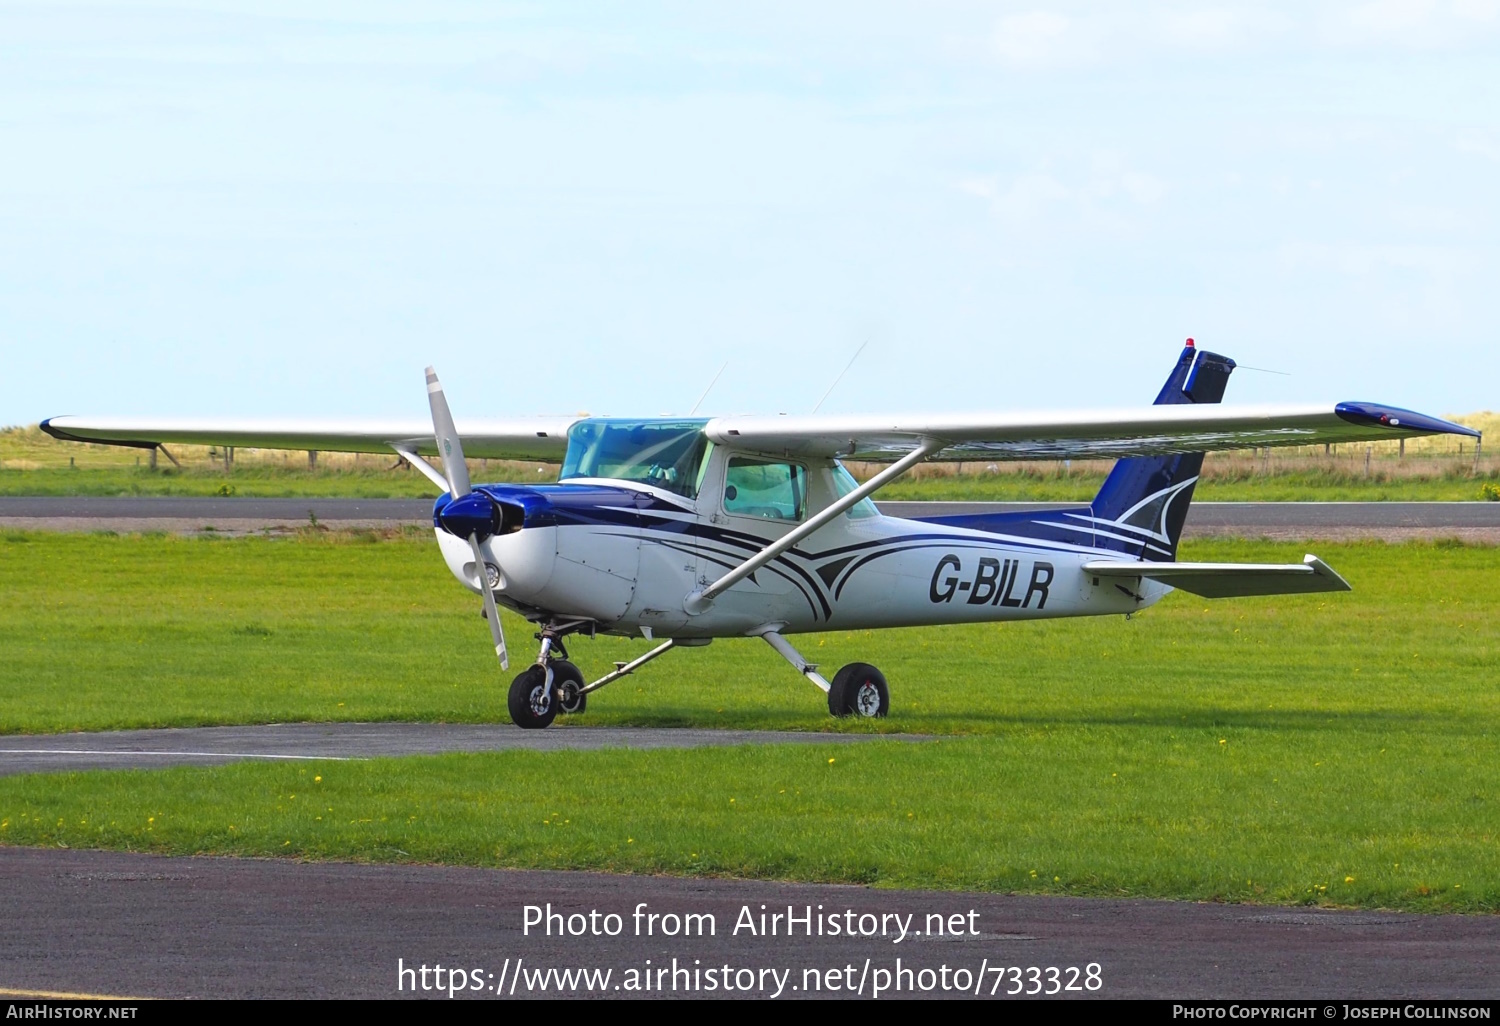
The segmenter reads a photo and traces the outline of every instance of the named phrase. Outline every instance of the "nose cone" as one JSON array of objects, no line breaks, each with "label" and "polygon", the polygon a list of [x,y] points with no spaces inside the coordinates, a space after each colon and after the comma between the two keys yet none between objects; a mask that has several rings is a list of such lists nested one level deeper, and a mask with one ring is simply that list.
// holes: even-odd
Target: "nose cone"
[{"label": "nose cone", "polygon": [[501,531],[502,521],[502,512],[498,504],[482,492],[474,491],[449,502],[437,512],[438,524],[447,532],[461,538],[468,538],[476,535],[482,541]]}]

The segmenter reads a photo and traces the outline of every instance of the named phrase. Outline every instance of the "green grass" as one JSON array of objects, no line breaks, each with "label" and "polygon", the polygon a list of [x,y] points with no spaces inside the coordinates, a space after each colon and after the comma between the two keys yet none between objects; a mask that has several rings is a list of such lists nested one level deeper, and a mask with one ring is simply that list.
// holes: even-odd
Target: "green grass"
[{"label": "green grass", "polygon": [[[291,766],[265,765],[0,778],[0,843],[788,878],[918,886],[1493,911],[1500,907],[1500,694],[1494,686],[1500,653],[1500,549],[1455,544],[1314,546],[1356,585],[1354,594],[1211,602],[1177,594],[1140,617],[810,636],[798,642],[827,666],[864,658],[883,667],[893,683],[893,715],[879,728],[947,735],[932,743],[628,752],[505,753]],[[229,540],[36,534],[0,536],[0,722],[7,731],[312,719],[505,720],[504,693],[473,598],[449,579],[429,540],[416,533],[387,540],[361,535]],[[583,722],[806,729],[870,729],[829,720],[820,696],[761,644],[745,640],[675,653],[595,697]],[[1200,541],[1185,559],[1295,560],[1300,546]],[[643,641],[577,641],[573,655],[592,672],[645,647]],[[530,648],[524,626],[507,622],[513,649]]]},{"label": "green grass", "polygon": [[[505,685],[490,651],[477,600],[451,579],[425,529],[388,537],[360,532],[232,539],[32,533],[0,536],[0,732],[23,732],[308,720],[505,721]],[[1328,543],[1313,548],[1355,584],[1351,594],[1209,602],[1178,593],[1131,622],[1117,617],[805,636],[796,643],[824,667],[861,659],[881,666],[894,683],[892,715],[880,727],[892,731],[986,732],[1039,723],[1098,721],[1300,727],[1330,715],[1401,724],[1437,717],[1477,723],[1500,714],[1500,693],[1492,687],[1500,628],[1500,548]],[[819,695],[762,643],[745,638],[674,653],[598,694],[588,722],[800,729],[868,729],[829,720]],[[1184,559],[1295,562],[1304,549],[1294,544],[1213,541],[1184,546]],[[586,673],[598,674],[649,647],[643,640],[572,639],[571,652]],[[531,627],[506,614],[507,635],[518,654],[531,649]]]},{"label": "green grass", "polygon": [[1495,911],[1500,902],[1499,826],[1494,818],[1496,742],[1471,736],[1325,726],[1292,731],[1096,725],[1015,728],[987,738],[839,746],[458,755],[293,766],[265,764],[0,779],[0,843],[206,854],[435,863],[808,880],[913,887],[1395,907],[1435,911]]}]

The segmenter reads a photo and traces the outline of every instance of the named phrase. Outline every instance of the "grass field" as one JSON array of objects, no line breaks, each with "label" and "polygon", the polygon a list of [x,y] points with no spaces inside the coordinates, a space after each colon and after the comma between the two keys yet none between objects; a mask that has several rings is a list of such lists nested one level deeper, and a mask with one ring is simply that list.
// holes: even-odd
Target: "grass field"
[{"label": "grass field", "polygon": [[[927,886],[1493,911],[1500,907],[1500,696],[1496,690],[1500,549],[1450,545],[1325,545],[1315,549],[1356,584],[1353,594],[1211,603],[1176,594],[1141,617],[816,636],[799,640],[827,666],[858,658],[881,665],[893,682],[893,714],[880,728],[940,735],[934,743],[631,752],[506,753],[296,766],[269,765],[0,778],[0,843],[749,876]],[[8,731],[311,719],[505,720],[504,694],[473,599],[448,579],[427,538],[306,535],[296,540],[28,535],[0,537],[0,724]],[[586,722],[869,730],[828,720],[821,697],[762,645],[748,641],[677,653],[595,697]],[[1186,559],[1280,560],[1301,556],[1298,546],[1213,541],[1187,547]],[[600,671],[645,643],[606,640],[574,646],[585,670]],[[523,626],[509,622],[512,647],[526,645]]]},{"label": "grass field", "polygon": [[[474,597],[450,579],[427,530],[414,529],[391,537],[359,532],[219,540],[158,536],[0,534],[0,729],[10,732],[332,719],[506,721],[505,692]],[[988,732],[1039,723],[1141,719],[1215,726],[1241,722],[1293,728],[1323,715],[1402,723],[1500,714],[1500,696],[1491,687],[1497,652],[1500,548],[1329,543],[1314,549],[1356,584],[1353,594],[1209,602],[1178,593],[1131,622],[1118,617],[806,636],[798,644],[826,667],[858,659],[876,663],[897,683],[885,731]],[[677,652],[600,694],[588,713],[590,723],[857,729],[828,719],[819,694],[762,643],[745,639]],[[1295,544],[1196,542],[1184,546],[1184,559],[1296,562],[1304,550]],[[575,640],[575,661],[595,675],[649,646],[642,640]],[[518,652],[532,647],[529,625],[507,613],[507,633]]]}]

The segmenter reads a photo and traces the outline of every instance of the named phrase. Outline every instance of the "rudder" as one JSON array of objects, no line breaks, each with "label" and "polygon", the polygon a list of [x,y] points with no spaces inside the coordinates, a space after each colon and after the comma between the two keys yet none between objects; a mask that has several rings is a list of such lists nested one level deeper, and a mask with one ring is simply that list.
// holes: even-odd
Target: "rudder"
[{"label": "rudder", "polygon": [[[1125,458],[1116,463],[1091,505],[1094,519],[1117,525],[1116,538],[1095,537],[1098,546],[1128,552],[1146,561],[1173,562],[1193,492],[1201,471],[1204,455],[1200,452],[1157,457]],[[1154,403],[1160,405],[1220,403],[1236,362],[1227,357],[1197,349],[1190,338]]]}]

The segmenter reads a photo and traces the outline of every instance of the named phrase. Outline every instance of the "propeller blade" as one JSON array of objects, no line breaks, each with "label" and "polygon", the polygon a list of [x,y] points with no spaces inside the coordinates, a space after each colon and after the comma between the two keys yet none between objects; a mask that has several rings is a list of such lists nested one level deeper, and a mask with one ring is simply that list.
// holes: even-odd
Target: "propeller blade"
[{"label": "propeller blade", "polygon": [[441,457],[451,497],[457,500],[471,491],[470,480],[458,434],[441,385],[433,367],[429,366],[426,370],[427,385],[437,448]]},{"label": "propeller blade", "polygon": [[502,670],[508,670],[508,655],[499,613],[492,589],[489,582],[489,576],[477,534],[470,536],[469,540],[475,561],[475,568],[484,602],[484,607],[495,645],[495,650]]}]

